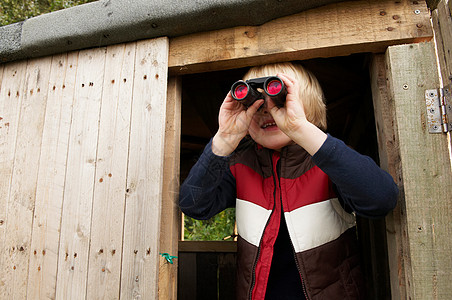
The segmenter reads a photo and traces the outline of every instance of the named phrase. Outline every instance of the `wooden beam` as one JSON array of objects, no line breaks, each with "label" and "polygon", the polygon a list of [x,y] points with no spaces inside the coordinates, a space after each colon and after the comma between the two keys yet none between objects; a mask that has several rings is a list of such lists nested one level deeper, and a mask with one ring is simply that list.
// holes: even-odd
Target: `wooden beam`
[{"label": "wooden beam", "polygon": [[[438,4],[438,8],[432,12],[432,19],[433,27],[435,32],[435,36],[440,65],[441,75],[444,83],[451,82],[452,78],[452,21],[451,12],[444,0]],[[452,0],[448,3],[452,6]]]},{"label": "wooden beam", "polygon": [[[165,143],[163,174],[163,186],[160,240],[160,252],[169,254],[173,256],[178,256],[178,242],[180,238],[181,230],[181,215],[178,205],[180,166],[181,113],[182,93],[182,87],[180,77],[170,77],[168,82]],[[160,257],[159,274],[159,299],[177,299],[177,276],[178,260],[173,260],[173,264],[167,262],[165,258]]]},{"label": "wooden beam", "polygon": [[432,10],[436,9],[438,4],[441,1],[439,0],[428,0],[426,1],[428,6],[431,10]]},{"label": "wooden beam", "polygon": [[[387,84],[387,78],[385,62],[385,56],[382,54],[378,54],[373,57],[370,70],[371,85],[378,142],[380,166],[390,174],[398,184],[401,191],[403,191],[402,180],[402,170],[399,149],[399,141],[395,111],[394,102],[390,97]],[[405,261],[407,261],[406,218],[404,202],[403,194],[400,192],[397,206],[386,218],[388,258],[392,299],[407,299],[406,294]],[[405,235],[401,234],[405,231]]]},{"label": "wooden beam", "polygon": [[[398,180],[402,198],[399,205],[404,216],[401,220],[402,235],[406,239],[402,239],[402,247],[408,251],[403,255],[404,273],[404,280],[398,283],[405,286],[407,291],[407,298],[416,299],[452,299],[450,284],[452,277],[452,261],[450,257],[452,226],[452,212],[450,208],[450,201],[452,197],[452,177],[447,138],[446,134],[429,134],[426,124],[426,107],[424,98],[425,90],[438,87],[438,73],[434,48],[432,43],[422,43],[418,44],[389,47],[386,54],[387,72],[389,87],[389,96],[394,104],[395,125],[397,125],[398,147],[400,155],[401,176]],[[389,253],[397,256],[399,253]]]},{"label": "wooden beam", "polygon": [[318,57],[329,57],[345,55],[361,52],[383,52],[388,46],[405,43],[411,43],[430,40],[432,36],[429,11],[424,1],[394,1],[390,0],[374,1],[352,1],[329,5],[271,21],[260,26],[244,26],[183,36],[170,39],[169,73],[174,74],[185,74],[242,67],[273,62],[291,60],[300,60]]},{"label": "wooden beam", "polygon": [[[438,58],[442,83],[442,86],[446,86],[452,84],[452,15],[451,17],[452,9],[452,1],[449,0],[447,4],[445,0],[443,0],[438,4],[438,8],[432,12],[432,22],[435,33],[435,39],[437,48]],[[450,146],[450,156],[452,161],[452,138],[451,133],[448,133]]]},{"label": "wooden beam", "polygon": [[237,242],[229,241],[179,241],[179,252],[237,252]]}]

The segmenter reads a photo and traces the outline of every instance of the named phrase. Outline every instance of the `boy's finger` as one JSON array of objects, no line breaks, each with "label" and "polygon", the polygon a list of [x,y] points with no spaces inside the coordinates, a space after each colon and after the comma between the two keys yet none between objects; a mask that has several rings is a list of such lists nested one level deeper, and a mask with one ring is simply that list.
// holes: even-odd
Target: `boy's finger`
[{"label": "boy's finger", "polygon": [[224,100],[224,102],[231,102],[236,101],[232,96],[230,91],[229,91]]},{"label": "boy's finger", "polygon": [[292,85],[295,84],[295,79],[289,75],[283,73],[279,73],[276,75],[285,81],[285,83],[288,83]]},{"label": "boy's finger", "polygon": [[293,88],[297,85],[297,81],[293,78],[288,75],[284,74],[278,74],[278,78],[279,76],[283,81],[289,93]]},{"label": "boy's finger", "polygon": [[258,99],[260,100],[256,100],[252,105],[248,107],[247,111],[247,115],[250,117],[252,117],[257,111],[261,106],[262,105],[264,104],[264,100],[262,99]]},{"label": "boy's finger", "polygon": [[223,102],[224,107],[231,110],[242,110],[243,108],[241,103],[232,97],[230,92],[229,91]]},{"label": "boy's finger", "polygon": [[276,108],[276,105],[272,99],[270,98],[267,99],[267,104],[266,104],[268,109],[270,110],[274,108],[275,106]]}]

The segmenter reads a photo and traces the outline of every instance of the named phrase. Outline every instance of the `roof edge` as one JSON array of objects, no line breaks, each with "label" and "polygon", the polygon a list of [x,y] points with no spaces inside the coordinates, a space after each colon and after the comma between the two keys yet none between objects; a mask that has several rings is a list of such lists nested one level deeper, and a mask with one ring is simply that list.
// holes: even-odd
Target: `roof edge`
[{"label": "roof edge", "polygon": [[19,23],[0,27],[0,62],[43,56],[75,50],[104,46],[163,36],[171,37],[244,25],[260,25],[273,19],[297,13],[313,8],[342,1],[338,0],[276,0],[207,0],[201,1],[135,0],[102,0],[38,16]]}]

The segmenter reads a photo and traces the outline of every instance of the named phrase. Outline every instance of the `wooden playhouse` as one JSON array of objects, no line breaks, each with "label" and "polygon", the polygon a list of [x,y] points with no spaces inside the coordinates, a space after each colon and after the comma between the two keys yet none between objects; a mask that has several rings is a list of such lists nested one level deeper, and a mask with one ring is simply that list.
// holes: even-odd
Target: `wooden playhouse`
[{"label": "wooden playhouse", "polygon": [[[452,1],[381,0],[377,1],[330,1],[320,6],[313,5],[258,25],[226,24],[224,28],[205,29],[185,34],[158,34],[132,40],[107,39],[111,33],[104,33],[102,42],[83,43],[61,37],[61,47],[49,47],[46,40],[39,47],[23,43],[0,57],[0,299],[231,299],[233,292],[235,242],[180,242],[181,220],[177,204],[178,186],[202,148],[215,131],[218,107],[231,84],[241,76],[249,66],[278,61],[299,61],[315,73],[324,88],[328,104],[330,132],[361,152],[369,155],[393,176],[401,191],[397,208],[386,220],[359,220],[359,233],[365,259],[371,299],[452,299],[452,261],[452,212],[451,131],[452,37]],[[25,27],[32,19],[20,25],[31,32],[40,28]],[[196,89],[202,84],[206,93],[200,96]],[[111,1],[100,1],[97,5],[107,7]],[[7,27],[1,33],[13,32],[15,27]]]}]

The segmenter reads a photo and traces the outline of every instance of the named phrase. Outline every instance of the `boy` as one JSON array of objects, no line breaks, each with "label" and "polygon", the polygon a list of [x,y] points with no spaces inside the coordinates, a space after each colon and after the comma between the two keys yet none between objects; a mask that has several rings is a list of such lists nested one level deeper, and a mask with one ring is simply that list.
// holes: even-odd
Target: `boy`
[{"label": "boy", "polygon": [[360,154],[349,148],[341,141],[325,133],[326,125],[326,111],[321,88],[315,77],[301,66],[288,63],[280,63],[251,68],[244,79],[278,75],[286,87],[287,94],[284,106],[278,106],[263,92],[263,97],[247,108],[231,97],[231,92],[226,97],[219,111],[219,129],[182,185],[180,193],[180,207],[184,213],[194,218],[207,219],[228,207],[235,206],[238,232],[237,299],[365,299],[363,276],[360,270],[355,230],[355,214],[370,218],[384,217],[396,204],[398,190],[391,176],[382,170],[369,158]]}]

